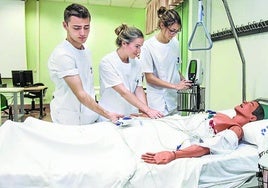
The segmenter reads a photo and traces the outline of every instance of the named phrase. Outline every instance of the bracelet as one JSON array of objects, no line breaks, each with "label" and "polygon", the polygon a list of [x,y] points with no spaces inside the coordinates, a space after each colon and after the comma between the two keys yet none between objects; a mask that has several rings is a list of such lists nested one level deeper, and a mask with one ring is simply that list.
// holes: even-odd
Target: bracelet
[{"label": "bracelet", "polygon": [[176,158],[176,152],[174,151],[171,152],[174,154],[174,159],[173,160],[177,159]]}]

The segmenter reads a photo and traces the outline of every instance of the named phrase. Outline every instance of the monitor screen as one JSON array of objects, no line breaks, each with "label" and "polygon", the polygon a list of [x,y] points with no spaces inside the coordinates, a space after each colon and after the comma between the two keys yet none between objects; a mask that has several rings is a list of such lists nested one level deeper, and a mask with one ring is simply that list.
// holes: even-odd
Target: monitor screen
[{"label": "monitor screen", "polygon": [[197,67],[197,61],[196,60],[192,60],[190,63],[190,73],[195,74],[197,70],[196,71]]},{"label": "monitor screen", "polygon": [[23,87],[32,86],[33,84],[33,75],[31,70],[14,70],[10,71],[12,72],[12,80],[13,86],[18,87]]},{"label": "monitor screen", "polygon": [[188,71],[188,79],[194,83],[195,83],[197,71],[197,61],[195,60],[191,60],[189,64]]},{"label": "monitor screen", "polygon": [[13,86],[18,87],[23,87],[23,75],[22,71],[12,70],[12,80]]},{"label": "monitor screen", "polygon": [[23,70],[23,75],[24,87],[28,87],[33,85],[33,75],[32,70],[25,70],[24,72]]}]

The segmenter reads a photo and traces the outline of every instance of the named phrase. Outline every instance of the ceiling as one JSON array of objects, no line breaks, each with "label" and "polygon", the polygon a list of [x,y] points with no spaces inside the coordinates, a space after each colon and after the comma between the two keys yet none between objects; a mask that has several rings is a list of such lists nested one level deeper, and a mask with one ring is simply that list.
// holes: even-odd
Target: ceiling
[{"label": "ceiling", "polygon": [[126,7],[133,8],[145,8],[146,6],[151,0],[42,0],[45,1],[49,1],[62,2],[77,3],[93,5],[97,5],[112,6]]}]

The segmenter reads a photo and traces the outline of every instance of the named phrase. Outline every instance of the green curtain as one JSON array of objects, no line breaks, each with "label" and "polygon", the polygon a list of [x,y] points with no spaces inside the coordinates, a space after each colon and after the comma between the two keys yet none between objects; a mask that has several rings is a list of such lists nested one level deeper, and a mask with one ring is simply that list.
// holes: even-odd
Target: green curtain
[{"label": "green curtain", "polygon": [[176,10],[179,14],[181,16],[182,22],[182,31],[179,35],[180,46],[181,54],[181,62],[182,60],[181,72],[183,73],[186,71],[188,59],[188,26],[189,8],[189,3],[188,1],[184,1],[181,5],[176,8]]}]

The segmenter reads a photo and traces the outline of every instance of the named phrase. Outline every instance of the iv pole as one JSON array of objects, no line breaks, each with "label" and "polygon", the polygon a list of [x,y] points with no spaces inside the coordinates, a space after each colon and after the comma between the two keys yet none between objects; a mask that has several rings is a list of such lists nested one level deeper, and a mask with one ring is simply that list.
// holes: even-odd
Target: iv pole
[{"label": "iv pole", "polygon": [[224,5],[229,22],[231,26],[232,32],[234,36],[238,50],[239,50],[240,57],[242,62],[242,102],[246,101],[246,75],[245,77],[246,71],[245,60],[244,55],[242,49],[240,45],[240,41],[239,41],[238,37],[233,20],[230,12],[229,7],[227,3],[227,0],[222,0]]}]

